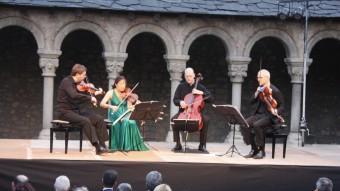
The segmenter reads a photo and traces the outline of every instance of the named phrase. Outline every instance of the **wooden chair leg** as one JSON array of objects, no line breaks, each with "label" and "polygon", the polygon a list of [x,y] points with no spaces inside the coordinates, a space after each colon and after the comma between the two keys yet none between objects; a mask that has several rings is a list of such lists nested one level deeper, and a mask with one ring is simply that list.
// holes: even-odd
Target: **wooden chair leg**
[{"label": "wooden chair leg", "polygon": [[50,153],[54,152],[53,151],[53,134],[54,132],[52,128],[50,128]]},{"label": "wooden chair leg", "polygon": [[82,152],[82,148],[83,136],[83,131],[81,127],[80,129],[80,137],[79,135],[80,143],[80,149],[79,147],[80,152]]},{"label": "wooden chair leg", "polygon": [[65,135],[65,154],[67,154],[68,148],[68,142],[69,136],[69,132],[66,128]]},{"label": "wooden chair leg", "polygon": [[109,149],[111,149],[111,142],[112,130],[110,126],[109,131]]},{"label": "wooden chair leg", "polygon": [[287,135],[284,139],[283,148],[283,157],[284,159],[286,155],[286,151],[287,139]]},{"label": "wooden chair leg", "polygon": [[275,151],[276,139],[275,135],[273,135],[272,140],[272,159],[274,159],[275,155]]}]

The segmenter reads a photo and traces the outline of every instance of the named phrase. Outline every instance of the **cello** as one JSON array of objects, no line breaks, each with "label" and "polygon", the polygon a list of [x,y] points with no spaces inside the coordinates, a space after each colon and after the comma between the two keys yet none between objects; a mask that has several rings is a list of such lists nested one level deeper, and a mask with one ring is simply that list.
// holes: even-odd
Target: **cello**
[{"label": "cello", "polygon": [[[191,119],[192,120],[198,120],[198,128],[200,131],[203,127],[203,122],[202,118],[201,111],[204,107],[204,100],[203,95],[196,95],[192,93],[189,93],[184,97],[184,101],[187,105],[187,107],[183,109],[185,110],[179,114],[177,119],[182,119],[187,120]],[[194,89],[197,89],[198,82],[203,79],[201,74],[199,72],[196,77]]]}]

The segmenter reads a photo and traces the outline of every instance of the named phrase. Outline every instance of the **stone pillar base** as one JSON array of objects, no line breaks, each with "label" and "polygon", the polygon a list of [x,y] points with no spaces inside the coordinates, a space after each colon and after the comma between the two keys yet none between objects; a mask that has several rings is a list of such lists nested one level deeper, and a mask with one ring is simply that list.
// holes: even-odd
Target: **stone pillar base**
[{"label": "stone pillar base", "polygon": [[[44,128],[40,131],[39,136],[38,138],[41,139],[46,140],[50,139],[50,129],[48,128]],[[56,139],[56,138],[55,134],[53,138]]]}]

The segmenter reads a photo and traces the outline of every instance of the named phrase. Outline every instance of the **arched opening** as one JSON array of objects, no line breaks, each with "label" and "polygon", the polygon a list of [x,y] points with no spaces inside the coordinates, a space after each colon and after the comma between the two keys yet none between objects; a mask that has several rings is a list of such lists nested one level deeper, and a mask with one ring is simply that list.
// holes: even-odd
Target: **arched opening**
[{"label": "arched opening", "polygon": [[[139,96],[141,101],[146,101],[155,100],[160,101],[168,106],[164,111],[165,115],[164,119],[155,125],[153,123],[147,124],[144,129],[144,137],[146,140],[165,141],[169,127],[170,101],[170,89],[171,91],[170,77],[167,68],[166,62],[163,57],[166,52],[165,46],[162,40],[156,34],[144,32],[146,33],[141,33],[132,38],[128,44],[126,52],[128,53],[128,57],[125,63],[122,74],[127,77],[129,85],[131,88],[138,82],[140,83],[138,87],[135,91]],[[141,133],[143,133],[142,129]]]},{"label": "arched opening", "polygon": [[[54,88],[55,98],[57,93],[58,88],[62,79],[70,74],[72,68],[75,63],[79,63],[85,65],[87,68],[87,74],[89,81],[97,87],[101,87],[105,90],[107,90],[108,84],[106,69],[104,60],[102,56],[103,50],[103,46],[98,36],[91,32],[86,30],[76,30],[67,35],[63,41],[61,47],[62,54],[59,58],[59,66],[56,72],[55,84]],[[94,109],[99,113],[106,117],[107,115],[107,111],[98,107]],[[103,96],[97,96],[99,103]],[[53,100],[56,101],[56,99]]]},{"label": "arched opening", "polygon": [[258,86],[257,78],[257,74],[260,69],[267,69],[271,74],[271,83],[273,84],[280,90],[284,97],[284,101],[285,111],[284,117],[286,122],[290,121],[291,95],[291,88],[290,77],[287,70],[287,67],[283,59],[286,58],[286,52],[284,46],[280,40],[276,38],[272,37],[266,37],[257,41],[252,48],[250,54],[251,60],[252,60],[248,66],[247,76],[242,86],[242,106],[241,111],[245,117],[252,115],[256,108],[256,106],[249,103],[254,94]]},{"label": "arched opening", "polygon": [[[196,73],[201,73],[205,79],[202,82],[213,95],[215,104],[225,104],[231,102],[231,84],[228,76],[228,72],[226,59],[227,51],[225,45],[221,39],[215,36],[211,35],[203,35],[195,40],[191,45],[189,49],[190,60],[187,62],[187,66],[193,68]],[[216,113],[213,109],[210,104],[206,104],[204,113],[210,118],[208,136],[208,141],[213,142],[224,142],[229,130],[224,128],[226,123],[220,115],[216,115]],[[198,134],[193,135],[193,140],[198,140]]]},{"label": "arched opening", "polygon": [[340,69],[340,56],[339,52],[340,48],[340,40],[327,38],[320,41],[313,47],[310,56],[313,60],[308,72],[307,77],[306,114],[306,118],[310,129],[313,136],[307,137],[307,142],[314,143],[340,143],[339,139],[340,133],[340,110],[339,112],[340,103],[339,99],[340,91],[339,87],[340,77],[339,73]]},{"label": "arched opening", "polygon": [[0,121],[1,125],[0,132],[0,138],[33,138],[37,137],[42,127],[43,78],[41,76],[42,71],[39,67],[39,56],[37,53],[37,44],[32,33],[22,27],[14,26],[9,26],[0,30],[0,79],[2,82],[0,85],[0,89],[2,97],[0,101]]}]

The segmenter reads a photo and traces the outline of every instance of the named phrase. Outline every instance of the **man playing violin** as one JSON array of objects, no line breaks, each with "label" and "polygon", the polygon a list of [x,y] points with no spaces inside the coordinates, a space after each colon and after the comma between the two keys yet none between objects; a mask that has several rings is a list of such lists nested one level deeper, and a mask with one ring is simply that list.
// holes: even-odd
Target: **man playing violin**
[{"label": "man playing violin", "polygon": [[75,64],[71,71],[71,75],[66,77],[62,80],[60,85],[58,89],[57,102],[57,115],[58,119],[65,120],[84,129],[85,134],[96,150],[96,154],[101,154],[107,151],[105,143],[108,139],[108,133],[107,135],[106,125],[103,118],[87,106],[92,103],[95,104],[97,103],[96,95],[102,94],[103,90],[101,89],[92,92],[92,94],[81,92],[77,89],[77,85],[83,82],[86,77],[87,70],[85,66],[80,64]]},{"label": "man playing violin", "polygon": [[[207,90],[207,88],[200,83],[197,84],[197,88],[195,88],[195,74],[193,69],[191,68],[186,68],[184,72],[184,75],[185,81],[181,82],[178,86],[175,92],[173,100],[174,104],[179,107],[179,111],[176,115],[171,118],[173,119],[177,119],[181,112],[182,112],[188,107],[189,107],[188,103],[185,102],[184,99],[187,94],[191,93],[195,95],[201,95],[203,96],[205,101],[207,102],[211,102],[212,101],[212,97],[211,93]],[[200,143],[198,149],[203,152],[207,152],[206,148],[206,144],[208,127],[209,120],[208,120],[207,116],[201,113],[201,114],[203,121],[203,126],[201,130],[200,131]],[[179,130],[175,129],[173,129],[173,134],[176,145],[173,149],[173,151],[181,151],[182,147],[179,134]]]},{"label": "man playing violin", "polygon": [[277,87],[270,83],[270,74],[268,70],[262,69],[257,73],[257,79],[259,86],[257,89],[251,102],[252,103],[257,105],[256,109],[253,115],[246,119],[250,127],[242,127],[241,130],[244,140],[247,145],[251,145],[251,150],[248,155],[243,157],[247,158],[261,159],[265,157],[264,145],[265,143],[265,134],[266,128],[270,127],[274,124],[285,122],[281,116],[284,110],[284,103],[283,96],[280,91]]}]

